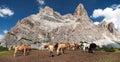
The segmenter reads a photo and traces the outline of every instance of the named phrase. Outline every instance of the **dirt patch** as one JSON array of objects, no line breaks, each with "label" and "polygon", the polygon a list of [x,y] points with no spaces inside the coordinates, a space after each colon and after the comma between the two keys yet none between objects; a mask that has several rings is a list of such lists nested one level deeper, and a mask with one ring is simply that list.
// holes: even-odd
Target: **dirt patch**
[{"label": "dirt patch", "polygon": [[118,52],[100,52],[98,51],[94,53],[90,53],[84,52],[80,50],[72,51],[65,51],[65,54],[58,56],[54,53],[54,57],[49,57],[49,53],[50,52],[46,51],[32,50],[30,54],[31,55],[26,56],[20,55],[14,58],[13,56],[5,57],[0,57],[0,62],[120,62],[120,58],[119,60],[120,56],[120,53]]}]

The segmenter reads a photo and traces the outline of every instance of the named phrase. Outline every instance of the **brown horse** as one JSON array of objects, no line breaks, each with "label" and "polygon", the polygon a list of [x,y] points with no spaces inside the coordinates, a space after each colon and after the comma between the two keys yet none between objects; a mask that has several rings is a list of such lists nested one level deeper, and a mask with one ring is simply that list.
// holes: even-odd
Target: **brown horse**
[{"label": "brown horse", "polygon": [[70,43],[68,42],[64,42],[66,43],[62,43],[58,44],[57,53],[57,55],[62,54],[64,54],[64,51],[65,49],[70,47]]},{"label": "brown horse", "polygon": [[27,53],[28,55],[31,49],[31,46],[27,46],[23,45],[21,46],[17,46],[13,49],[15,49],[14,53],[14,57],[15,57],[17,52],[19,51],[23,51],[23,55],[26,56]]},{"label": "brown horse", "polygon": [[44,48],[48,48],[49,50],[50,56],[54,57],[53,56],[53,54],[52,54],[56,49],[57,51],[58,43],[55,44],[50,44],[44,45]]}]

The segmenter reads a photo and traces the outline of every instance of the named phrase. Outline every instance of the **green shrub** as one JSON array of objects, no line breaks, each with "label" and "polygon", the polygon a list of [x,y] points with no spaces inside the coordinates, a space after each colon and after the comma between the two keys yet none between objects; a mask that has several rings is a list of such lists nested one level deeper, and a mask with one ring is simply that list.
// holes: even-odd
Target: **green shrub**
[{"label": "green shrub", "polygon": [[115,49],[113,48],[103,48],[105,52],[115,52]]},{"label": "green shrub", "polygon": [[102,47],[104,48],[100,48],[96,49],[96,51],[100,51],[111,52],[115,52],[120,50],[118,48],[114,48],[110,47],[112,48]]},{"label": "green shrub", "polygon": [[7,48],[0,46],[0,51],[8,51],[8,48]]},{"label": "green shrub", "polygon": [[111,52],[115,52],[116,51],[115,48],[112,47],[110,48],[104,46],[97,51],[100,51]]},{"label": "green shrub", "polygon": [[96,51],[104,51],[103,48],[96,48]]}]

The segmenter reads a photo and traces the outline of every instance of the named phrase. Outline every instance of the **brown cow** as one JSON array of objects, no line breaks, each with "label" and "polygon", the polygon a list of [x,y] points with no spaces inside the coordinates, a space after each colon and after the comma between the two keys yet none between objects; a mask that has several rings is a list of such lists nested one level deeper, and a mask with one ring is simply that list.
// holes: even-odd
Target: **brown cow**
[{"label": "brown cow", "polygon": [[70,43],[69,42],[65,42],[65,43],[58,44],[57,53],[57,55],[61,54],[65,54],[64,53],[65,48],[69,48],[70,47]]},{"label": "brown cow", "polygon": [[17,46],[13,49],[15,49],[14,52],[14,57],[15,57],[18,51],[23,51],[23,55],[26,56],[27,53],[28,55],[31,49],[31,46],[27,46],[23,45],[21,46]]},{"label": "brown cow", "polygon": [[54,44],[50,44],[44,45],[44,48],[48,48],[49,50],[50,56],[52,56],[53,58],[52,52],[53,54],[54,50],[57,50],[58,44],[58,43]]}]

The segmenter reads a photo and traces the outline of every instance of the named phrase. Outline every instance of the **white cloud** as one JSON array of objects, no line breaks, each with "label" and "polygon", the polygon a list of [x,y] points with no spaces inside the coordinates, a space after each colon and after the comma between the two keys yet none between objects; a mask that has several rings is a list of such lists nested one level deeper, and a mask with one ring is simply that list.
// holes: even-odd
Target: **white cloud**
[{"label": "white cloud", "polygon": [[44,5],[45,4],[44,0],[37,0],[37,1],[40,5]]},{"label": "white cloud", "polygon": [[5,34],[8,32],[8,30],[3,30],[3,32],[4,34],[0,34],[0,42],[3,38],[4,39]]},{"label": "white cloud", "polygon": [[5,35],[8,31],[9,30],[7,30],[2,31],[4,32]]},{"label": "white cloud", "polygon": [[0,34],[0,42],[4,37],[4,35]]},{"label": "white cloud", "polygon": [[45,0],[37,0],[38,4],[39,2],[39,7],[38,7],[40,11],[43,7],[44,4],[45,6]]},{"label": "white cloud", "polygon": [[120,5],[117,5],[115,4],[110,7],[106,7],[105,9],[96,9],[93,11],[92,18],[95,18],[103,16],[105,18],[101,21],[112,22],[115,24],[115,28],[120,29],[120,24],[119,26],[120,20]]},{"label": "white cloud", "polygon": [[0,7],[0,17],[11,16],[15,13],[14,12],[8,8],[4,8]]},{"label": "white cloud", "polygon": [[103,10],[101,9],[95,9],[93,13],[93,17],[96,18],[100,16],[102,16],[102,14]]}]

